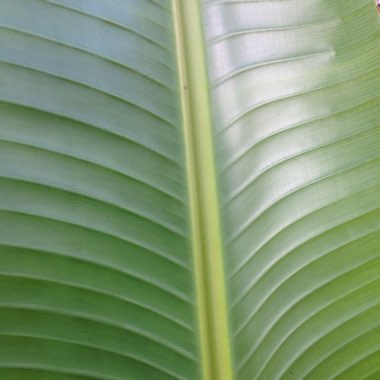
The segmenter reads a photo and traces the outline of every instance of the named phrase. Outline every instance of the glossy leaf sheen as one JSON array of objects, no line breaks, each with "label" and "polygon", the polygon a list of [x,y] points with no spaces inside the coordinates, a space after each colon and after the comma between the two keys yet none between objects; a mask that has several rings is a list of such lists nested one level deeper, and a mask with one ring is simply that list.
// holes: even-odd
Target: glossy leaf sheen
[{"label": "glossy leaf sheen", "polygon": [[[0,0],[0,379],[200,379],[204,368],[199,325],[199,278],[194,267],[194,218],[203,213],[191,212],[192,189],[183,120],[184,104],[195,80],[184,83],[178,67],[178,34],[172,0]],[[202,0],[201,6],[216,165],[204,170],[216,170],[219,210],[209,210],[220,216],[228,309],[213,310],[206,326],[214,324],[218,314],[227,314],[234,376],[237,380],[308,379],[378,379],[380,375],[380,74],[379,15],[373,0],[266,0]],[[196,105],[187,103],[190,118],[200,112]]]}]

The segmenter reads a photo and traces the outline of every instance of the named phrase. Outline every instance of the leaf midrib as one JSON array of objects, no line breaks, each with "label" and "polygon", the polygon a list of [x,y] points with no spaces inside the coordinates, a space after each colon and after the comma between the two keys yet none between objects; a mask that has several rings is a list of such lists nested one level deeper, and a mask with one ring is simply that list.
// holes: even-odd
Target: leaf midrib
[{"label": "leaf midrib", "polygon": [[231,360],[230,335],[228,325],[228,318],[221,233],[213,139],[209,91],[209,83],[206,65],[200,6],[198,1],[193,2],[186,0],[172,0],[173,15],[175,28],[177,58],[179,73],[179,82],[186,157],[191,226],[197,313],[200,340],[201,371],[204,380],[229,380],[233,379]]}]

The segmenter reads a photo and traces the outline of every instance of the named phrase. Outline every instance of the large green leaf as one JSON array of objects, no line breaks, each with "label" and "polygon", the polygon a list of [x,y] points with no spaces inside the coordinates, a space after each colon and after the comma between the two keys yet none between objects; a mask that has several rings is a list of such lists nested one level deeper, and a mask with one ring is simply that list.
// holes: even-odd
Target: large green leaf
[{"label": "large green leaf", "polygon": [[0,379],[206,379],[211,380],[334,379],[379,379],[380,375],[380,221],[379,15],[372,0],[202,0],[44,0],[0,0]]}]

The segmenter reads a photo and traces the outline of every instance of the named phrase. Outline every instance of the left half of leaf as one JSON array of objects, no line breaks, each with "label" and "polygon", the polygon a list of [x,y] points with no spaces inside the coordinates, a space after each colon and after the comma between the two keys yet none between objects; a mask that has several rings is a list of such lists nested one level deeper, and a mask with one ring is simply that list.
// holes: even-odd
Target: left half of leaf
[{"label": "left half of leaf", "polygon": [[199,378],[192,261],[189,234],[186,176],[172,17],[168,1],[126,0],[79,2],[72,0],[1,0],[0,31],[0,288],[0,379],[188,379]]}]

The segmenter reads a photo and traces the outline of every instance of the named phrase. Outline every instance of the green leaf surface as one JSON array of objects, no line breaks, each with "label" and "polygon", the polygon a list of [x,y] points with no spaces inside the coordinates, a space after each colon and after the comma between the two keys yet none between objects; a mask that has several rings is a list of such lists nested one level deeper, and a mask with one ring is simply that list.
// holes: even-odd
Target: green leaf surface
[{"label": "green leaf surface", "polygon": [[103,1],[79,2],[73,1],[1,0],[0,25],[0,79],[1,85],[0,140],[0,280],[1,284],[0,305],[0,365],[5,372],[0,378],[58,378],[140,379],[198,378],[198,349],[195,316],[193,271],[189,240],[187,191],[173,26],[171,11],[159,3],[143,1]]},{"label": "green leaf surface", "polygon": [[211,86],[220,193],[229,295],[229,306],[236,379],[363,379],[380,370],[379,308],[380,292],[380,130],[379,106],[380,74],[379,16],[372,1],[211,1],[204,4],[205,30]]},{"label": "green leaf surface", "polygon": [[132,379],[245,380],[308,379],[377,380],[380,376],[380,32],[380,17],[373,0],[88,0],[0,0],[0,380]]}]

